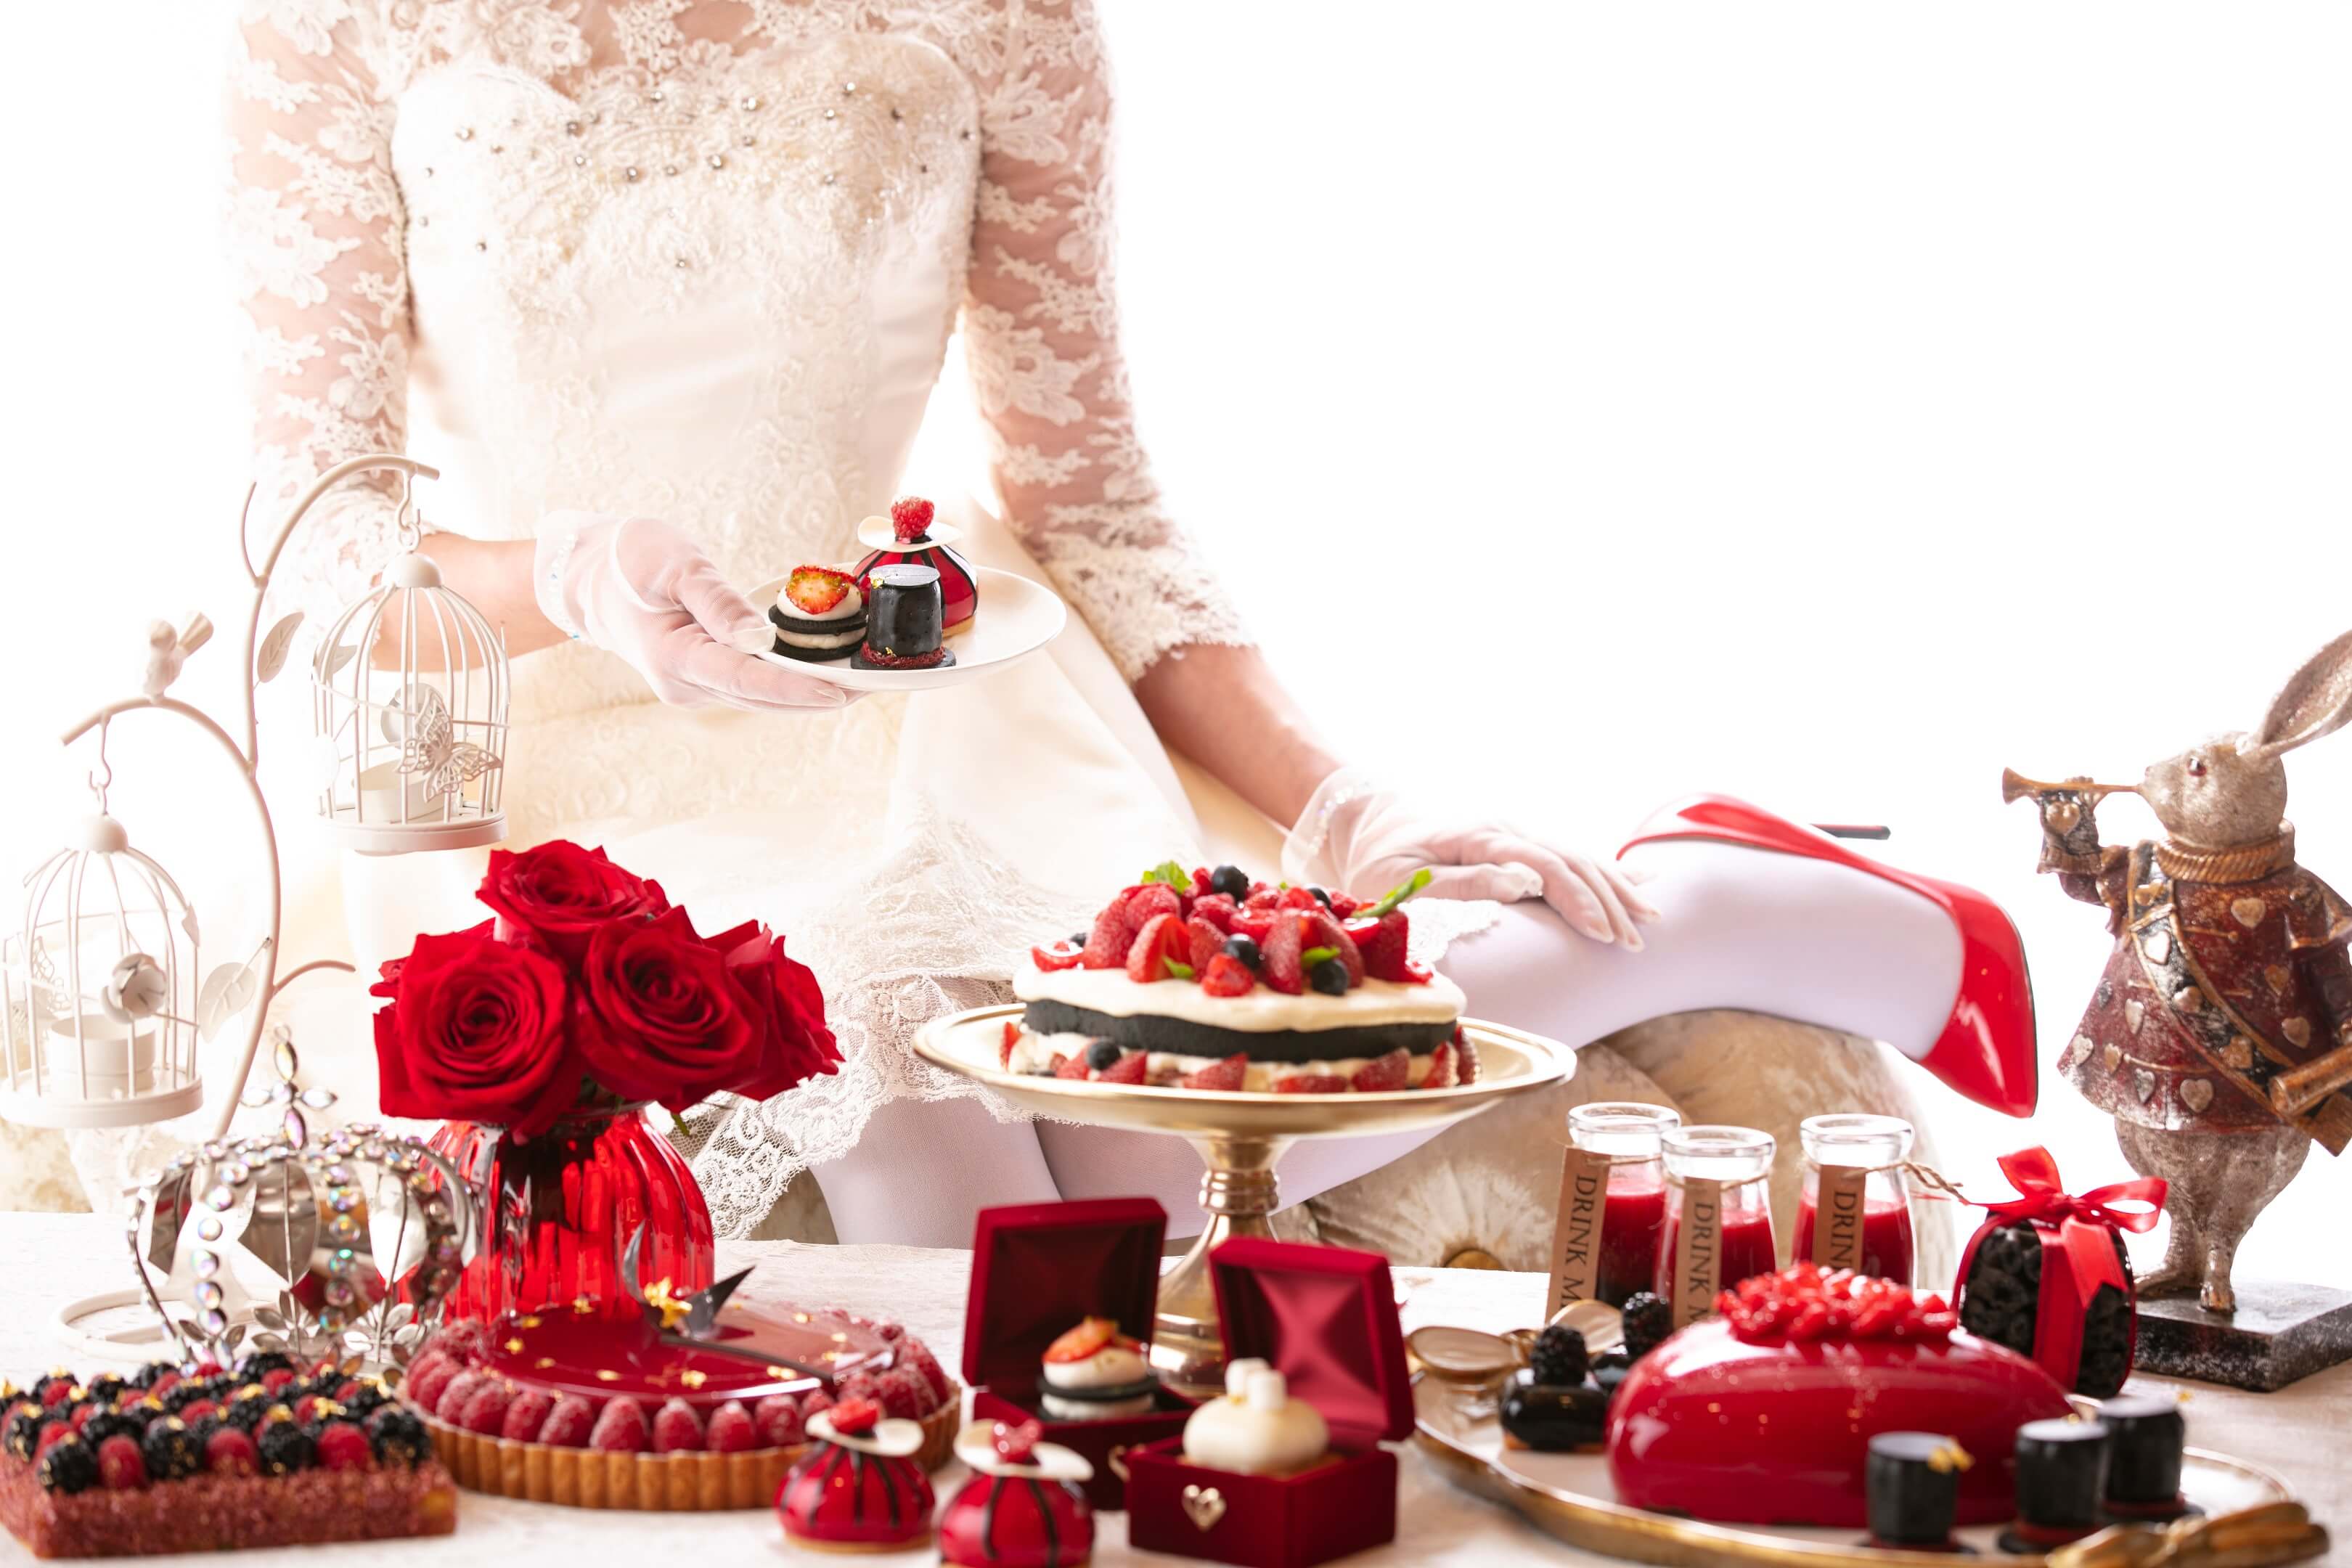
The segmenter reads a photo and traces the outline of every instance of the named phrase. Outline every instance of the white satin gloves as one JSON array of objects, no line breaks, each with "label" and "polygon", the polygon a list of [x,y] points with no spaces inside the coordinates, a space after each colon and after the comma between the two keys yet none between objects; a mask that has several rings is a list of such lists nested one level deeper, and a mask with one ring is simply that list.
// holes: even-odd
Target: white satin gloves
[{"label": "white satin gloves", "polygon": [[1290,882],[1339,889],[1360,898],[1375,898],[1426,865],[1433,871],[1425,896],[1506,902],[1541,898],[1573,929],[1591,940],[1639,952],[1643,944],[1636,923],[1658,919],[1658,911],[1641,897],[1622,867],[1546,846],[1506,826],[1479,820],[1465,822],[1423,813],[1353,768],[1341,768],[1322,782],[1285,841],[1282,857],[1283,874]]},{"label": "white satin gloves", "polygon": [[834,710],[856,695],[829,682],[751,657],[772,646],[773,633],[764,616],[727,583],[717,567],[684,532],[659,520],[565,511],[550,513],[540,525],[534,558],[534,593],[541,611],[562,630],[615,654],[640,672],[661,702],[688,709],[716,704],[745,710]]}]

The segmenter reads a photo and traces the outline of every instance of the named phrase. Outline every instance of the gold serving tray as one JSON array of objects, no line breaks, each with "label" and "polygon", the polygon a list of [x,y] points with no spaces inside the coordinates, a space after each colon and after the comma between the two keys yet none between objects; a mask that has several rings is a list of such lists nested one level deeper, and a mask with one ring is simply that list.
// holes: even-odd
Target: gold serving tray
[{"label": "gold serving tray", "polygon": [[[1506,1450],[1491,1399],[1425,1374],[1416,1380],[1416,1443],[1456,1485],[1515,1509],[1538,1528],[1578,1548],[1666,1568],[1713,1568],[1730,1563],[1810,1568],[1851,1564],[1864,1568],[1950,1568],[1969,1556],[1875,1548],[1864,1543],[1860,1531],[1718,1524],[1644,1510],[1615,1501],[1603,1456]],[[2211,1516],[2293,1500],[2293,1491],[2281,1478],[2252,1463],[2192,1447],[2186,1451],[2183,1494]],[[2003,1554],[1992,1546],[2000,1526],[1979,1526],[1957,1531],[1958,1539],[2000,1568],[2040,1568],[2043,1557]]]},{"label": "gold serving tray", "polygon": [[[437,1456],[459,1487],[521,1500],[586,1509],[661,1511],[711,1511],[768,1507],[790,1468],[810,1450],[809,1444],[733,1452],[616,1453],[493,1437],[452,1426],[410,1407],[426,1424]],[[959,1384],[948,1401],[922,1419],[923,1445],[914,1457],[926,1470],[936,1470],[952,1458],[954,1438],[960,1428],[962,1390]]]}]

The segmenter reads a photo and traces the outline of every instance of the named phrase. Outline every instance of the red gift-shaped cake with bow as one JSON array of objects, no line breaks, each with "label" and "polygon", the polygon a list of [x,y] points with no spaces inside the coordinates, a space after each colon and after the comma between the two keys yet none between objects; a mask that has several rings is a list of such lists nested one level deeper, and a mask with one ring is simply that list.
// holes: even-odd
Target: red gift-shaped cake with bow
[{"label": "red gift-shaped cake with bow", "polygon": [[1155,1321],[1166,1225],[1165,1210],[1150,1198],[1123,1198],[984,1208],[977,1217],[961,1369],[975,1392],[971,1415],[978,1421],[1039,1422],[1042,1439],[1074,1450],[1089,1461],[1094,1474],[1083,1486],[1089,1505],[1102,1511],[1124,1508],[1126,1487],[1117,1458],[1140,1445],[1179,1434],[1194,1405],[1172,1391],[1153,1387],[1146,1410],[1090,1420],[1055,1420],[1044,1414],[1042,1363],[1049,1348],[1087,1320],[1109,1320],[1122,1336],[1147,1345]]},{"label": "red gift-shaped cake with bow", "polygon": [[2135,1283],[2119,1232],[2152,1229],[2168,1194],[2164,1179],[2149,1177],[2104,1186],[2077,1196],[2064,1192],[2053,1158],[2038,1146],[2001,1157],[1998,1164],[2021,1195],[1987,1205],[1989,1214],[1965,1249],[1953,1291],[1965,1329],[2034,1359],[2063,1387],[2100,1399],[2117,1394],[2131,1369],[2137,1344]]},{"label": "red gift-shaped cake with bow", "polygon": [[1358,1250],[1239,1237],[1218,1247],[1210,1259],[1225,1347],[1231,1360],[1260,1359],[1289,1397],[1312,1405],[1328,1432],[1328,1450],[1318,1461],[1267,1473],[1245,1473],[1190,1462],[1181,1434],[1127,1454],[1130,1543],[1139,1548],[1261,1568],[1301,1568],[1391,1542],[1396,1531],[1398,1460],[1381,1442],[1406,1438],[1413,1428],[1412,1397],[1390,1268],[1381,1255]]}]

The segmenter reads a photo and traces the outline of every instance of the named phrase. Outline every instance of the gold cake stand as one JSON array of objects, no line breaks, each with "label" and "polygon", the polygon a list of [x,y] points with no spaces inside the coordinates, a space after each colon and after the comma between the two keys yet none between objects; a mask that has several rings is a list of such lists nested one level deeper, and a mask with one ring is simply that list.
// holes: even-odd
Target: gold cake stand
[{"label": "gold cake stand", "polygon": [[1348,1138],[1441,1127],[1572,1075],[1574,1053],[1556,1042],[1507,1027],[1465,1018],[1461,1027],[1477,1053],[1481,1076],[1474,1084],[1442,1089],[1319,1095],[1290,1095],[1116,1085],[1007,1073],[996,1067],[1003,1024],[1024,1011],[1018,1003],[982,1007],[932,1021],[919,1031],[915,1048],[927,1061],[975,1081],[1035,1114],[1076,1122],[1183,1137],[1198,1151],[1206,1167],[1200,1197],[1209,1222],[1183,1260],[1161,1279],[1151,1359],[1165,1383],[1184,1394],[1206,1396],[1222,1393],[1224,1353],[1207,1257],[1230,1237],[1273,1235],[1267,1218],[1278,1205],[1277,1163],[1287,1148],[1301,1139]]}]

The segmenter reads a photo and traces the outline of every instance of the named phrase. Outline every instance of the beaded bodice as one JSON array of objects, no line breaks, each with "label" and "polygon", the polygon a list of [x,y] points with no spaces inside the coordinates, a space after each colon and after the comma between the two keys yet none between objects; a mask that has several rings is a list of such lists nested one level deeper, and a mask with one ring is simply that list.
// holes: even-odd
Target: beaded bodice
[{"label": "beaded bodice", "polygon": [[[1163,512],[1133,432],[1108,268],[1107,87],[1092,15],[1071,0],[246,0],[235,93],[237,241],[254,335],[259,450],[280,494],[357,450],[409,446],[447,476],[427,504],[439,524],[482,536],[523,537],[553,508],[660,515],[688,529],[739,583],[852,553],[850,529],[890,497],[960,314],[1008,520],[1130,676],[1183,642],[1239,640],[1226,603]],[[314,537],[299,566],[320,606],[350,596],[387,554],[390,508],[355,496]],[[518,665],[518,717],[643,699],[629,671],[576,647]]]}]

